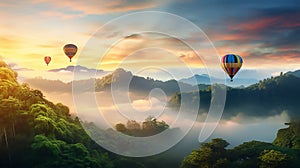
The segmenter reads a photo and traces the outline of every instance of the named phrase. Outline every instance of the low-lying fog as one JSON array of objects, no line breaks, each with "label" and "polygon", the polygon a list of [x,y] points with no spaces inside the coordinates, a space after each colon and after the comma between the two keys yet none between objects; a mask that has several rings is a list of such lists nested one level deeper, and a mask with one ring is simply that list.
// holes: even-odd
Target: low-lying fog
[{"label": "low-lying fog", "polygon": [[[103,127],[98,119],[100,110],[108,123],[113,127],[118,123],[122,123],[126,124],[127,120],[135,120],[141,122],[149,116],[155,116],[159,121],[163,120],[172,127],[172,124],[177,116],[178,112],[166,106],[167,97],[159,92],[154,93],[150,99],[140,95],[130,93],[129,98],[132,100],[130,105],[126,100],[128,93],[119,93],[114,96],[114,101],[110,93],[104,92],[90,93],[86,93],[76,98],[82,102],[79,104],[86,104],[91,103],[91,105],[87,105],[85,110],[80,109],[85,113],[80,112],[79,117],[84,121],[95,122],[96,125]],[[283,111],[281,114],[274,116],[270,116],[266,118],[252,117],[243,116],[243,115],[234,116],[229,120],[221,119],[217,127],[209,139],[219,137],[225,139],[231,144],[230,147],[233,147],[246,141],[257,140],[261,141],[272,142],[276,136],[278,129],[285,127],[284,123],[290,121],[287,113]],[[56,103],[61,102],[69,107],[72,114],[76,115],[75,108],[73,101],[73,97],[71,93],[66,93],[44,92],[46,98]],[[198,137],[205,119],[206,114],[200,114],[198,118],[190,132],[184,139],[192,142],[190,143],[198,145]],[[98,105],[94,106],[89,99],[94,99]],[[117,103],[118,104],[114,106],[113,101]],[[98,111],[96,113],[92,111]]]}]

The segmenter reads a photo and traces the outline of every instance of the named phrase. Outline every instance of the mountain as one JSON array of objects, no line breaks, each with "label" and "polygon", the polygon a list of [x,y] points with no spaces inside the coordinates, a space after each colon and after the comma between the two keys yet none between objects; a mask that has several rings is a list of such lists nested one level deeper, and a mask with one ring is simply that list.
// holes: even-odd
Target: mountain
[{"label": "mountain", "polygon": [[24,82],[29,84],[32,87],[38,89],[40,89],[47,92],[70,92],[71,90],[71,84],[69,83],[65,83],[59,80],[51,80],[45,79],[38,77],[37,78],[25,79],[24,78]]},{"label": "mountain", "polygon": [[[33,88],[39,89],[44,91],[47,92],[56,92],[60,93],[71,92],[72,90],[72,82],[65,83],[59,80],[51,80],[45,79],[38,77],[39,78],[24,79],[24,82],[28,84]],[[86,91],[92,91],[93,89],[94,88],[89,88],[90,84],[94,82],[94,79],[85,79],[87,80],[83,80],[73,81],[73,82],[82,87],[80,88],[85,88]]]},{"label": "mountain", "polygon": [[200,75],[198,74],[197,74],[193,76],[192,77],[180,79],[179,81],[183,83],[192,84],[190,85],[205,84],[210,85],[211,83],[211,81],[209,75],[205,74]]},{"label": "mountain", "polygon": [[113,72],[113,73],[106,76],[100,79],[96,79],[96,91],[100,91],[110,89],[112,85],[112,83],[115,88],[122,90],[123,89],[128,89],[125,87],[128,87],[125,83],[129,84],[129,90],[129,91],[133,92],[142,93],[147,93],[147,94],[153,89],[157,88],[162,89],[165,93],[165,94],[169,96],[175,93],[176,92],[188,92],[193,91],[199,88],[200,90],[204,90],[208,88],[208,85],[203,85],[205,84],[193,86],[189,84],[184,83],[174,80],[162,81],[153,79],[149,77],[146,78],[138,76],[133,75],[132,73],[123,69],[118,69]]},{"label": "mountain", "polygon": [[285,74],[289,75],[293,75],[297,77],[300,77],[300,70],[295,70],[297,71],[292,71],[294,72],[290,71]]},{"label": "mountain", "polygon": [[[131,92],[142,93],[148,94],[152,89],[157,88],[161,89],[169,96],[175,93],[180,91],[187,92],[192,91],[197,89],[197,86],[194,86],[173,80],[165,81],[155,80],[148,77],[146,78],[134,75],[129,71],[120,68],[107,75],[101,78],[74,81],[78,87],[84,88],[88,91],[93,91],[94,88],[91,88],[91,82],[95,84],[95,90],[99,92],[100,91],[107,91],[111,90],[112,83],[115,89],[116,88],[121,90],[125,90],[126,88],[125,84],[130,81],[129,85],[129,89]],[[29,84],[33,87],[44,91],[51,92],[71,92],[72,86],[72,82],[67,83],[57,80],[50,80],[39,78],[35,78],[31,79],[26,79],[25,82]],[[202,85],[198,85],[198,89],[204,90],[208,88],[208,85],[200,84]],[[75,67],[71,67],[70,70]]]},{"label": "mountain", "polygon": [[[256,84],[249,86],[245,88],[228,88],[225,107],[223,114],[223,117],[229,119],[236,116],[264,117],[278,115],[283,112],[287,113],[291,117],[300,117],[300,111],[299,113],[300,105],[299,103],[300,97],[298,90],[300,90],[300,78],[293,75],[285,74],[283,75],[262,80]],[[211,97],[211,93],[210,89],[205,91],[200,91],[201,101],[200,100],[201,107],[200,111],[208,111],[210,103]],[[192,99],[193,96],[198,93],[190,92],[192,93],[178,93],[173,95],[169,103],[172,106],[179,106],[181,99],[180,100],[181,94],[185,94],[190,97],[192,101],[183,102],[184,104],[191,105],[197,100]]]},{"label": "mountain", "polygon": [[[212,77],[211,77],[207,74],[203,74],[199,75],[197,74],[193,76],[192,77],[180,79],[179,82],[186,83],[192,85],[197,85],[201,84],[210,85],[211,83],[211,79],[214,79],[212,80],[217,82],[215,83],[224,83],[224,80],[218,78]],[[230,79],[227,78],[226,81],[226,85],[234,87],[247,86],[254,84],[258,82],[258,80],[253,78],[246,78],[238,77],[240,78],[235,78],[233,82],[230,82]]]}]

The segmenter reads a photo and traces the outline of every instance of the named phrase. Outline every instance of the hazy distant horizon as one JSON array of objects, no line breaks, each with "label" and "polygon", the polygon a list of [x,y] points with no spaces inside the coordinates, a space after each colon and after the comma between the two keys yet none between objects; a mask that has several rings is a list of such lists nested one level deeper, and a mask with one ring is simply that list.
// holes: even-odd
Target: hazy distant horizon
[{"label": "hazy distant horizon", "polygon": [[[73,81],[84,80],[94,78],[101,78],[113,72],[114,71],[108,71],[100,70],[103,72],[98,73],[99,69],[90,69],[90,71],[81,70],[81,67],[77,69],[80,73],[76,76],[75,80],[73,76],[73,71],[67,70],[63,70],[68,68],[70,66],[64,68],[56,69],[50,69],[44,72],[42,71],[35,75],[36,76],[32,75],[32,69],[21,68],[15,65],[11,67],[18,73],[18,78],[20,82],[24,82],[28,79],[33,79],[38,78],[50,80],[59,80],[65,83],[69,83]],[[256,83],[260,80],[280,75],[281,71],[284,73],[297,70],[299,69],[282,69],[278,68],[273,70],[257,69],[241,69],[238,73],[235,78],[238,81],[243,81],[243,80],[247,81],[251,80],[253,82],[249,82],[243,85],[248,86]],[[132,71],[129,69],[124,69],[124,70],[132,72],[132,74],[136,76],[140,76],[145,78],[149,77],[157,80],[166,81],[176,79],[174,80],[178,80],[189,78],[194,76],[189,75],[185,75],[184,68],[182,72],[180,69],[173,68],[175,69],[167,69],[170,74],[175,73],[180,77],[175,78],[167,75],[163,72],[155,71],[147,71],[141,72],[138,70]],[[223,76],[210,76],[206,69],[198,68],[193,69],[194,75],[207,75],[209,78],[222,79]],[[227,82],[226,85],[236,87],[242,86],[233,82]],[[227,81],[231,78],[226,77]],[[215,71],[212,68],[211,71]]]}]

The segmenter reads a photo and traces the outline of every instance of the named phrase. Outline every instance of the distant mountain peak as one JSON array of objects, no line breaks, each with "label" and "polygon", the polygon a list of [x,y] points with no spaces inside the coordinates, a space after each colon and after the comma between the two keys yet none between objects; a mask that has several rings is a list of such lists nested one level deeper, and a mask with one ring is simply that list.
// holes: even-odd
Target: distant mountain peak
[{"label": "distant mountain peak", "polygon": [[[196,74],[188,78],[184,78],[179,80],[179,82],[186,83],[191,85],[195,85],[202,84],[208,85],[212,84],[212,80],[214,83],[218,83],[220,84],[224,83],[224,79],[215,77],[208,74]],[[248,86],[252,84],[254,84],[258,82],[258,80],[257,79],[247,78],[236,78],[235,77],[234,82],[229,82],[230,79],[228,78],[226,78],[226,84],[229,86],[236,87],[240,87],[241,85]]]},{"label": "distant mountain peak", "polygon": [[88,68],[80,65],[73,66],[75,65],[70,65],[64,68],[54,69],[48,70],[48,72],[55,72],[66,71],[73,72],[75,70],[77,72],[104,72],[103,70],[95,69]]},{"label": "distant mountain peak", "polygon": [[117,74],[120,73],[121,74],[122,73],[126,73],[127,71],[122,68],[118,68],[112,72]]},{"label": "distant mountain peak", "polygon": [[112,76],[116,78],[120,77],[124,77],[122,76],[127,77],[132,77],[133,76],[132,72],[124,70],[123,68],[119,68],[115,70],[114,70],[112,74]]},{"label": "distant mountain peak", "polygon": [[211,83],[210,78],[210,76],[206,74],[204,74],[198,75],[200,74],[196,74],[188,78],[186,78],[179,80],[181,82],[193,85],[202,84],[209,84]]},{"label": "distant mountain peak", "polygon": [[288,75],[292,75],[298,77],[300,77],[300,70],[295,70],[297,71],[290,71],[284,74]]}]

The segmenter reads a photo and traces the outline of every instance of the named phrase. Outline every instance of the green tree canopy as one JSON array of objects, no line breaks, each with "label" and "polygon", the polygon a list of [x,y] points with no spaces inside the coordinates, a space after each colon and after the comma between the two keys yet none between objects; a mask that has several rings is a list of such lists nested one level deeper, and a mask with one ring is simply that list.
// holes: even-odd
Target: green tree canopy
[{"label": "green tree canopy", "polygon": [[181,168],[196,168],[200,167],[207,168],[228,167],[229,162],[227,158],[226,157],[226,151],[225,146],[226,148],[229,144],[229,143],[222,139],[218,138],[216,139],[212,139],[212,141],[208,143],[203,143],[200,148],[200,149],[193,151],[189,156],[185,157],[181,165]]},{"label": "green tree canopy", "polygon": [[273,150],[264,150],[259,158],[261,160],[260,167],[261,168],[280,168],[289,167],[288,164],[288,162],[290,159],[288,155],[283,153],[279,151]]}]

